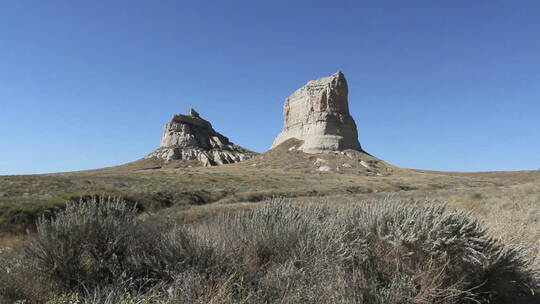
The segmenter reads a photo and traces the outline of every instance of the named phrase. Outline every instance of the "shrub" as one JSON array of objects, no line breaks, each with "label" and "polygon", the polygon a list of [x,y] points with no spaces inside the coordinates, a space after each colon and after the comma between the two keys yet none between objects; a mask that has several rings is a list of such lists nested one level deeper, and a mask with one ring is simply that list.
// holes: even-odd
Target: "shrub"
[{"label": "shrub", "polygon": [[[187,229],[175,228],[170,223],[159,221],[145,222],[136,218],[136,206],[129,206],[119,198],[92,197],[88,200],[69,204],[53,218],[42,217],[38,222],[36,232],[30,235],[27,244],[19,254],[22,256],[15,265],[16,271],[11,271],[11,280],[17,282],[16,289],[25,296],[34,299],[39,299],[50,293],[83,292],[109,286],[136,289],[151,287],[157,283],[171,281],[176,273],[183,267],[191,267],[199,262],[193,255],[199,254],[203,257],[210,257],[211,251],[205,252],[204,246],[200,246]],[[44,290],[38,292],[30,291],[24,284],[30,279]]]},{"label": "shrub", "polygon": [[313,302],[357,301],[367,303],[457,303],[475,301],[482,303],[525,303],[539,287],[536,274],[531,265],[532,260],[522,248],[507,248],[491,237],[470,214],[429,203],[406,204],[396,200],[354,204],[347,207],[338,207],[327,204],[309,204],[300,206],[284,200],[274,200],[252,210],[226,215],[210,224],[210,237],[234,272],[241,274],[242,285],[247,287],[247,294],[256,294],[261,303],[286,300],[292,303]]},{"label": "shrub", "polygon": [[132,260],[133,251],[132,245],[138,241],[138,223],[136,219],[136,210],[127,206],[121,199],[108,199],[92,197],[89,201],[82,201],[77,204],[71,203],[53,219],[42,218],[38,221],[36,233],[29,238],[26,254],[33,262],[36,271],[56,283],[62,288],[69,290],[84,285],[91,287],[101,284],[111,284],[118,278],[125,276],[134,271]]},{"label": "shrub", "polygon": [[482,199],[483,197],[484,196],[480,193],[474,193],[470,196],[474,199]]},{"label": "shrub", "polygon": [[362,236],[362,243],[369,244],[359,268],[368,285],[377,286],[373,294],[396,294],[391,298],[407,298],[416,303],[430,303],[434,302],[455,303],[474,301],[482,303],[526,303],[539,288],[537,274],[532,268],[532,261],[521,248],[507,248],[487,234],[478,221],[474,220],[470,214],[455,210],[447,210],[444,206],[427,203],[415,204],[404,204],[397,201],[387,201],[363,205],[358,208],[349,208],[345,221],[351,236]]},{"label": "shrub", "polygon": [[[45,299],[47,294],[56,294],[52,302],[105,303],[362,303],[370,304],[399,303],[537,303],[540,289],[538,273],[525,249],[508,247],[488,235],[479,222],[466,213],[427,202],[411,204],[389,199],[368,203],[357,203],[344,206],[329,204],[298,204],[281,199],[273,199],[248,210],[223,214],[206,222],[180,227],[162,221],[137,219],[134,210],[118,199],[93,198],[89,201],[70,205],[54,219],[42,219],[22,256],[5,258],[10,267],[1,267],[0,271],[19,282],[0,285],[10,298]],[[38,290],[23,286],[24,279],[39,281]]]}]

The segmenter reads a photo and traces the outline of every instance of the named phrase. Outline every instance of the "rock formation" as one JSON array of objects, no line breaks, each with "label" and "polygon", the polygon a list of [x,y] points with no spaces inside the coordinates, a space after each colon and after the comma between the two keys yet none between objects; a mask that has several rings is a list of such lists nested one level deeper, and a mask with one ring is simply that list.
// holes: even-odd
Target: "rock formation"
[{"label": "rock formation", "polygon": [[153,158],[167,162],[174,160],[198,160],[204,166],[211,166],[239,162],[253,157],[256,153],[234,144],[227,138],[214,130],[211,123],[201,118],[199,114],[193,109],[189,109],[188,115],[177,114],[173,116],[172,121],[165,125],[163,135],[161,139],[160,148],[144,158]]},{"label": "rock formation", "polygon": [[341,71],[330,76],[310,81],[287,98],[284,107],[284,126],[282,132],[275,138],[271,150],[292,137],[303,141],[302,145],[296,149],[309,153],[317,153],[331,151],[339,151],[350,149],[361,151],[355,120],[349,115],[348,100],[348,89],[345,77]]}]

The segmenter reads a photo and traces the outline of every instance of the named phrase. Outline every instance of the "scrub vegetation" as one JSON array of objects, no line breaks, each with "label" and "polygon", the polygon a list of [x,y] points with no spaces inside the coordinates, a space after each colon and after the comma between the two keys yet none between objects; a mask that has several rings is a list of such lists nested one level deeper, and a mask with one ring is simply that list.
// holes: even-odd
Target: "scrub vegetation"
[{"label": "scrub vegetation", "polygon": [[[340,203],[317,200],[310,202],[276,198],[244,208],[225,210],[191,223],[181,223],[158,215],[138,216],[137,207],[117,198],[92,197],[68,204],[65,209],[51,216],[42,216],[24,244],[18,248],[2,249],[0,264],[0,295],[6,303],[22,300],[33,302],[64,303],[538,303],[539,281],[538,249],[496,232],[486,215],[481,221],[471,213],[430,201],[412,202],[389,198],[371,201]],[[504,211],[505,220],[511,220],[514,214]],[[538,231],[529,231],[531,239],[538,237]],[[538,212],[528,219],[539,221]]]}]

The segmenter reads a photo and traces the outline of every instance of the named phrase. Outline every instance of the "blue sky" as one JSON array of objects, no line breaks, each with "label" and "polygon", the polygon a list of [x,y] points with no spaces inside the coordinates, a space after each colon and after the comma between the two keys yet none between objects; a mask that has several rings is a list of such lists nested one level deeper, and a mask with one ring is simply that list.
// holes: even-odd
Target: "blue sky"
[{"label": "blue sky", "polygon": [[163,125],[176,113],[184,113],[192,106],[219,131],[236,143],[256,151],[266,151],[282,127],[283,99],[309,80],[342,70],[348,79],[350,110],[358,125],[360,143],[371,154],[402,167],[459,171],[540,169],[540,0],[413,1],[47,1],[0,1],[0,175],[66,171],[104,167],[136,160],[158,147]]}]

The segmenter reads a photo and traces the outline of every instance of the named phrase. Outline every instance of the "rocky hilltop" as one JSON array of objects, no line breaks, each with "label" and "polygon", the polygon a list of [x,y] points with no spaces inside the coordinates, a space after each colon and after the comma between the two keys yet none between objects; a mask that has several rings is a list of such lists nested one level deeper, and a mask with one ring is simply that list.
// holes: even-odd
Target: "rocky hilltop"
[{"label": "rocky hilltop", "polygon": [[385,176],[390,175],[395,171],[396,167],[373,156],[364,151],[359,142],[356,124],[349,112],[348,97],[348,86],[344,74],[338,71],[332,75],[307,82],[307,84],[297,90],[285,100],[283,113],[284,119],[284,126],[282,132],[276,137],[270,150],[251,159],[242,165],[262,168],[285,169],[294,169],[312,173],[318,172],[351,173],[364,175]]},{"label": "rocky hilltop", "polygon": [[165,125],[163,134],[161,138],[160,148],[145,157],[147,159],[155,159],[167,162],[175,160],[197,161],[203,166],[212,166],[233,163],[249,159],[256,155],[256,153],[234,144],[226,137],[214,130],[210,122],[202,118],[194,109],[190,109],[187,115],[175,114],[170,122]]},{"label": "rocky hilltop", "polygon": [[[226,137],[215,131],[210,122],[204,119],[194,110],[190,109],[187,115],[177,114],[165,125],[159,148],[144,158],[150,160],[152,168],[201,166],[210,166],[243,162],[236,166],[253,168],[292,169],[313,173],[326,172],[352,173],[366,175],[384,176],[392,174],[396,167],[373,156],[364,151],[359,142],[356,124],[349,112],[347,82],[343,73],[338,71],[332,75],[307,82],[307,84],[297,90],[285,100],[283,115],[284,125],[282,132],[276,137],[270,150],[265,153],[259,154],[234,144]],[[156,160],[161,163],[155,165]]]},{"label": "rocky hilltop", "polygon": [[354,120],[349,113],[348,100],[348,89],[347,82],[343,73],[338,71],[333,75],[310,81],[304,86],[297,90],[285,100],[284,111],[284,126],[282,132],[275,138],[271,150],[289,139],[294,138],[303,141],[302,145],[296,149],[309,153],[317,153],[329,151],[342,151],[348,149],[361,151],[356,125]]}]

